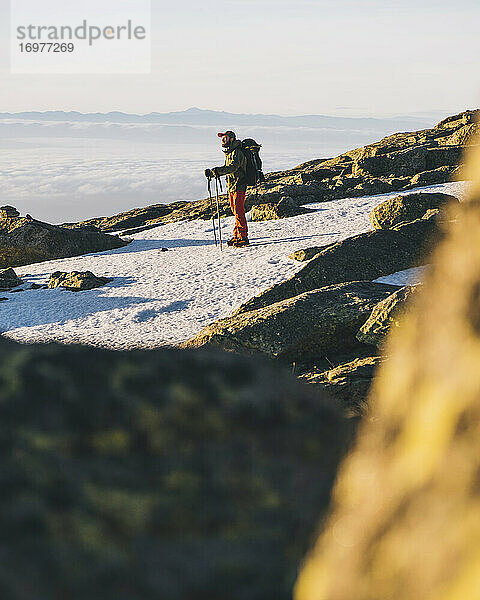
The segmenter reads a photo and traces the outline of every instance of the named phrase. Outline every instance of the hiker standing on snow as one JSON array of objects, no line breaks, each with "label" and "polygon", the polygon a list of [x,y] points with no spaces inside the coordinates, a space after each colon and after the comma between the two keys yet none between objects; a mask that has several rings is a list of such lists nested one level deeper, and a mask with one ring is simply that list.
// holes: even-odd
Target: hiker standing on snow
[{"label": "hiker standing on snow", "polygon": [[222,138],[222,147],[225,154],[225,165],[221,167],[216,167],[212,169],[206,169],[205,175],[208,179],[220,177],[226,175],[227,184],[231,209],[235,217],[235,226],[232,239],[227,242],[228,246],[241,247],[249,245],[247,222],[245,214],[245,203],[247,183],[247,159],[242,149],[242,145],[240,141],[236,139],[236,134],[232,131],[227,131],[224,133],[218,133],[218,137]]}]

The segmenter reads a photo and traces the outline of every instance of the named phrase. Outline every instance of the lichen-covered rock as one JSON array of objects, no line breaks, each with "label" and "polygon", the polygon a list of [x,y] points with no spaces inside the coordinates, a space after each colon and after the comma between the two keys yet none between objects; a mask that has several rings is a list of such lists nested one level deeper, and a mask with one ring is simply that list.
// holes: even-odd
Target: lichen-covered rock
[{"label": "lichen-covered rock", "polygon": [[184,343],[184,347],[200,347],[207,346],[239,351],[262,353],[273,357],[291,361],[307,357],[321,357],[325,353],[339,352],[357,346],[356,333],[378,302],[387,297],[397,288],[393,286],[365,281],[339,284],[308,292],[260,309],[220,320],[206,327],[195,337]]},{"label": "lichen-covered rock", "polygon": [[464,147],[463,145],[443,145],[439,147],[428,144],[424,144],[384,153],[370,153],[363,157],[359,157],[355,164],[353,172],[355,176],[372,177],[390,176],[397,177],[407,177],[411,178],[418,173],[431,172],[446,166],[453,167],[457,165],[461,157]]},{"label": "lichen-covered rock", "polygon": [[293,198],[284,195],[279,202],[274,204],[270,203],[261,204],[253,206],[251,213],[252,221],[256,221],[275,220],[305,214],[311,211],[298,205]]},{"label": "lichen-covered rock", "polygon": [[354,175],[377,177],[382,175],[389,174],[399,177],[406,176],[427,170],[426,162],[428,151],[426,147],[421,145],[383,154],[378,153],[365,156],[356,160],[354,171]]},{"label": "lichen-covered rock", "polygon": [[295,600],[440,600],[459,600],[478,597],[480,588],[479,550],[480,546],[480,445],[480,181],[480,154],[477,150],[477,159],[468,170],[469,179],[474,180],[470,202],[460,205],[457,224],[432,258],[433,266],[400,327],[393,330],[385,348],[391,359],[380,367],[373,389],[371,419],[365,420],[359,434],[357,445],[341,469],[334,497],[332,512],[302,573],[296,588]]},{"label": "lichen-covered rock", "polygon": [[173,211],[175,204],[173,203],[169,205],[158,204],[142,208],[135,208],[110,217],[103,217],[92,219],[78,223],[65,223],[63,227],[76,229],[91,230],[99,229],[106,232],[110,232],[121,231],[143,225],[149,221],[157,219],[166,215]]},{"label": "lichen-covered rock", "polygon": [[456,169],[456,165],[445,165],[433,170],[418,173],[412,177],[410,181],[412,186],[423,186],[432,185],[445,182],[449,180]]},{"label": "lichen-covered rock", "polygon": [[383,343],[391,328],[400,326],[402,314],[411,295],[417,290],[417,286],[406,286],[396,291],[391,296],[379,302],[366,322],[360,329],[356,337],[360,342],[380,347]]},{"label": "lichen-covered rock", "polygon": [[327,508],[337,465],[350,440],[352,423],[343,419],[331,400],[310,386],[300,384],[286,372],[262,361],[218,352],[168,350],[117,352],[52,344],[35,346],[18,345],[0,338],[0,458],[1,464],[0,509],[1,598],[7,600],[50,600],[56,598],[82,600],[170,600],[211,598],[238,600],[288,600],[302,555],[308,547],[312,526],[321,507]]},{"label": "lichen-covered rock", "polygon": [[378,356],[368,356],[366,357],[360,357],[323,372],[316,372],[303,374],[300,379],[308,383],[317,385],[328,392],[332,397],[336,398],[349,416],[365,415],[368,411],[367,399],[374,376],[376,370],[384,359]]},{"label": "lichen-covered rock", "polygon": [[11,268],[0,270],[0,291],[5,291],[10,290],[23,283],[23,281],[16,275],[15,271]]},{"label": "lichen-covered rock", "polygon": [[375,229],[389,229],[401,223],[413,221],[422,217],[430,209],[439,209],[443,208],[449,204],[458,203],[458,199],[451,195],[439,193],[417,193],[397,196],[386,200],[374,208],[370,215],[370,221]]},{"label": "lichen-covered rock", "polygon": [[386,193],[397,190],[392,185],[389,180],[378,177],[373,178],[363,178],[362,182],[357,185],[351,190],[348,189],[344,192],[355,192],[350,195],[354,196],[373,195]]},{"label": "lichen-covered rock", "polygon": [[251,217],[252,221],[261,221],[278,219],[280,218],[275,210],[277,204],[271,203],[265,203],[260,205],[252,207],[251,212]]},{"label": "lichen-covered rock", "polygon": [[443,236],[443,231],[439,228],[434,215],[427,219],[419,219],[411,223],[401,224],[389,230],[374,230],[341,241],[331,245],[322,250],[291,278],[270,288],[245,303],[237,310],[236,314],[253,310],[296,296],[307,291],[342,282],[374,279],[424,264],[431,248]]},{"label": "lichen-covered rock", "polygon": [[311,247],[296,251],[289,255],[290,259],[301,262],[305,262],[311,259],[325,249],[333,244],[328,244],[330,245]]},{"label": "lichen-covered rock", "polygon": [[57,271],[52,274],[51,275],[48,282],[48,288],[53,288],[62,287],[70,291],[84,291],[89,290],[103,286],[112,281],[112,278],[102,277],[97,277],[90,271],[78,272],[80,271],[64,272]]},{"label": "lichen-covered rock", "polygon": [[71,229],[49,224],[27,217],[12,216],[0,219],[0,267],[12,267],[54,259],[64,258],[89,253],[109,250],[126,246],[127,242],[116,236],[108,235],[104,233],[79,229]]}]

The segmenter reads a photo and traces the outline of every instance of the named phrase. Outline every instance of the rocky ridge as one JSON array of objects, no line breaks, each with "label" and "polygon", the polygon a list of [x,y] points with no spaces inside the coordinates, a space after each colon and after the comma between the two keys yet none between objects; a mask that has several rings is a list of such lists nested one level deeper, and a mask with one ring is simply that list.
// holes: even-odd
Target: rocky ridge
[{"label": "rocky ridge", "polygon": [[[435,184],[463,178],[460,162],[464,149],[473,143],[474,135],[479,129],[476,120],[479,110],[469,110],[443,120],[431,129],[393,134],[375,143],[345,153],[335,158],[312,160],[289,170],[266,174],[266,182],[247,193],[246,205],[247,209],[260,204],[277,204],[285,196],[292,198],[298,205],[344,198],[408,190],[415,187]],[[193,202],[177,202],[165,205],[159,204],[144,208],[137,208],[112,217],[101,217],[77,223],[64,224],[65,227],[80,229],[95,227],[105,232],[122,231],[129,233],[166,223],[178,221],[211,218],[210,199]],[[231,209],[226,195],[221,195],[220,210],[222,216],[231,216]]]}]

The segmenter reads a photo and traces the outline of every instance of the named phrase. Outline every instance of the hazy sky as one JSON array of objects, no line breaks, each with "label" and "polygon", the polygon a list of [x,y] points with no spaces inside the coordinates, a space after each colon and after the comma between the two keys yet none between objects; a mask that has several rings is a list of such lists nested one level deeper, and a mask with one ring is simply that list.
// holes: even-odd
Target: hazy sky
[{"label": "hazy sky", "polygon": [[476,0],[229,0],[153,0],[153,65],[151,75],[10,75],[8,61],[8,0],[0,0],[0,112],[34,110],[122,111],[140,113],[180,110],[193,106],[234,112],[300,114],[375,115],[440,111],[454,112],[480,106],[480,78],[478,64],[480,53],[480,2]]}]

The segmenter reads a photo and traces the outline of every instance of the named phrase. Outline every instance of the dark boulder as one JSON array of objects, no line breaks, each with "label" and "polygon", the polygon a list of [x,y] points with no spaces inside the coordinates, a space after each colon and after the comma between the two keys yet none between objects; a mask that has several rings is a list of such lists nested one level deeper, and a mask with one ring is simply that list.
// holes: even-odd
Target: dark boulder
[{"label": "dark boulder", "polygon": [[248,301],[237,310],[236,314],[255,310],[300,294],[329,285],[350,281],[371,280],[424,264],[433,245],[444,235],[436,223],[435,214],[426,218],[399,225],[391,229],[370,231],[338,242],[322,250],[291,278],[268,289],[264,292]]},{"label": "dark boulder", "polygon": [[464,148],[460,145],[454,145],[438,147],[430,147],[426,145],[418,145],[386,153],[375,153],[358,159],[355,164],[354,175],[359,176],[379,177],[391,175],[397,177],[412,177],[419,173],[436,170],[441,167],[457,165],[460,160]]},{"label": "dark boulder", "polygon": [[393,175],[397,177],[407,176],[411,176],[419,172],[427,170],[426,163],[426,159],[428,150],[423,146],[416,146],[412,148],[408,148],[384,154],[376,154],[360,158],[355,162],[354,175],[359,176],[363,176],[378,177],[388,175]]},{"label": "dark boulder", "polygon": [[425,186],[443,183],[449,180],[454,172],[456,167],[455,165],[446,165],[433,170],[418,173],[411,178],[410,182],[412,186]]},{"label": "dark boulder", "polygon": [[392,184],[392,180],[385,179],[378,177],[367,178],[369,177],[363,179],[363,181],[355,186],[351,191],[354,196],[374,195],[387,193],[395,190],[396,189]]},{"label": "dark boulder", "polygon": [[397,287],[371,282],[351,282],[326,287],[305,293],[250,312],[243,313],[217,321],[203,329],[198,335],[184,343],[184,347],[218,347],[229,350],[261,353],[287,361],[293,361],[310,357],[321,357],[325,354],[337,353],[359,345],[355,337],[360,327],[366,320],[377,303],[391,294]]},{"label": "dark boulder", "polygon": [[0,270],[0,291],[5,291],[10,290],[23,283],[23,281],[16,275],[15,271],[11,268]]},{"label": "dark boulder", "polygon": [[127,242],[116,236],[108,235],[104,233],[78,229],[68,229],[60,226],[48,224],[37,220],[19,217],[7,217],[0,220],[0,267],[17,266],[54,259],[70,257],[89,253],[109,250],[126,246]]},{"label": "dark boulder", "polygon": [[0,207],[0,220],[4,219],[11,218],[19,217],[20,215],[19,211],[14,207],[7,205],[5,206]]}]

